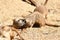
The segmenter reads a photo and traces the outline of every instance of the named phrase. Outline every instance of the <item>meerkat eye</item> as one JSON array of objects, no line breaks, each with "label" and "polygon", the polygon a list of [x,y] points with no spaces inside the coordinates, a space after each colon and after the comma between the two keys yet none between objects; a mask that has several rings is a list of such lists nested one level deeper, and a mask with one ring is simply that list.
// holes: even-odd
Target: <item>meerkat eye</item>
[{"label": "meerkat eye", "polygon": [[21,20],[24,21],[26,20]]},{"label": "meerkat eye", "polygon": [[26,20],[25,19],[21,20],[26,23]]}]

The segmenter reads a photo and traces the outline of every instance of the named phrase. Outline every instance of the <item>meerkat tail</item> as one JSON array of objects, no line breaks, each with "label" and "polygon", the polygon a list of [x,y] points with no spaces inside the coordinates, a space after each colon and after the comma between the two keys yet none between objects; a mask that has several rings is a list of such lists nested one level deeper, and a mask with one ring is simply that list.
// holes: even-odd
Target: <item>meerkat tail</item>
[{"label": "meerkat tail", "polygon": [[60,25],[53,22],[51,22],[47,20],[45,20],[45,24],[49,26],[59,27]]}]

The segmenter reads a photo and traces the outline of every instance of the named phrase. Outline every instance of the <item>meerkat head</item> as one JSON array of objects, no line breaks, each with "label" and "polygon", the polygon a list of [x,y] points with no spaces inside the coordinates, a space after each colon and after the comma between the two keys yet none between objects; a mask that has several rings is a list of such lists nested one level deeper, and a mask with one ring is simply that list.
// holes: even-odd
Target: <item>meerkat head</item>
[{"label": "meerkat head", "polygon": [[13,20],[13,26],[16,28],[21,29],[25,28],[30,27],[30,23],[27,21],[28,20],[23,17],[21,18],[17,18]]},{"label": "meerkat head", "polygon": [[13,25],[20,26],[21,26],[25,25],[26,21],[25,19],[17,19],[19,20],[15,19],[14,18]]},{"label": "meerkat head", "polygon": [[26,19],[22,18],[17,18],[13,20],[13,24],[16,28],[20,28],[24,26],[26,23]]}]

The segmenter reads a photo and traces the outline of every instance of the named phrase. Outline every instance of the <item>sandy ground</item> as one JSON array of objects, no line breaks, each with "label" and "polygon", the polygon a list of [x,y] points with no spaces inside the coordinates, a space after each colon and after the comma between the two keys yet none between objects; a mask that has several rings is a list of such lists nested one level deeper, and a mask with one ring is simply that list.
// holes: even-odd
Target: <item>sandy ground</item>
[{"label": "sandy ground", "polygon": [[[22,1],[23,0],[0,0],[0,23],[5,24],[3,25],[8,25],[12,24],[12,20],[15,18],[17,18],[23,15],[24,16],[29,15],[27,14],[31,14],[27,11],[29,11],[33,12],[35,8],[35,6],[33,6],[27,3]],[[21,32],[21,36],[26,40],[60,40],[60,27],[47,26],[47,24],[45,27],[39,28],[27,28],[25,31]],[[47,16],[47,20],[50,22],[60,25],[60,4],[60,0],[48,0],[48,4],[47,2],[46,6],[49,11],[49,12]],[[42,0],[34,0],[40,4],[43,4],[45,0],[40,1]],[[2,39],[0,38],[0,40],[4,40]],[[55,21],[58,20],[59,20],[59,21]],[[6,38],[6,40],[7,40],[7,39]]]}]

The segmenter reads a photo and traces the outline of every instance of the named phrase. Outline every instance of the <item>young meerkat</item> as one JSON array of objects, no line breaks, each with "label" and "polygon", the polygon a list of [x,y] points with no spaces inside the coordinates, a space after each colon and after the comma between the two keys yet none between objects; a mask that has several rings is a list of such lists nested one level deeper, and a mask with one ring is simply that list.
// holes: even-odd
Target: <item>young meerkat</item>
[{"label": "young meerkat", "polygon": [[[33,0],[28,0],[33,3],[36,7],[34,10],[35,11],[30,14],[24,17],[22,18],[24,19],[17,19],[19,20],[15,19],[14,18],[13,25],[15,25],[16,28],[22,28],[26,27],[24,28],[31,27],[32,27],[36,21],[38,23],[42,26],[46,25],[45,24],[45,18],[48,13],[48,11],[46,7],[44,6],[45,4],[46,6],[46,4],[48,0],[46,0],[44,4],[44,5],[42,5],[38,5],[37,2],[36,2]],[[23,0],[25,1],[27,0]],[[16,20],[17,20],[17,21],[16,22]],[[23,22],[23,20],[24,20],[24,21]]]},{"label": "young meerkat", "polygon": [[[48,13],[48,11],[46,7],[41,5],[39,5],[35,2],[33,0],[29,0],[36,5],[36,8],[33,10],[35,11],[30,14],[22,18],[24,19],[20,20],[22,19],[18,19],[17,22],[15,18],[14,21],[13,25],[15,25],[18,29],[18,27],[23,28],[29,26],[30,27],[31,26],[32,27],[35,22],[39,23],[41,25],[45,25],[45,18]],[[25,22],[21,20],[24,20],[25,18]],[[45,3],[47,3],[47,0],[46,1]],[[22,26],[21,27],[21,25],[22,25]]]}]

